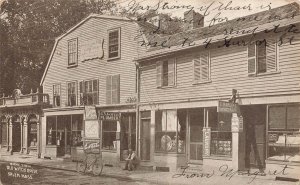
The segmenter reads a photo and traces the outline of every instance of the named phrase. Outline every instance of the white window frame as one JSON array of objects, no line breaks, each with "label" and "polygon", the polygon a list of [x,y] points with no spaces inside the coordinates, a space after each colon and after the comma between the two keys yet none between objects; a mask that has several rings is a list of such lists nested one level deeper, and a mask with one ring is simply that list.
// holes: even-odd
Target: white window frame
[{"label": "white window frame", "polygon": [[[107,56],[108,60],[110,60],[117,59],[121,57],[121,28],[116,28],[108,30],[107,41]],[[113,57],[110,57],[110,39],[109,37],[110,33],[114,32],[117,31],[118,31],[118,55]]]},{"label": "white window frame", "polygon": [[195,62],[196,58],[200,60],[200,64],[199,69],[200,70],[199,75],[201,75],[201,61],[200,56],[201,58],[201,51],[200,54],[195,55],[193,59],[192,60],[193,77],[193,84],[197,85],[195,84],[210,83],[211,81],[211,51],[204,51],[207,52],[208,56],[208,69],[207,74],[208,72],[208,78],[204,80],[201,79],[201,78],[198,80],[195,79],[196,74],[195,73]]},{"label": "white window frame", "polygon": [[[73,66],[77,66],[78,64],[78,38],[75,38],[71,39],[67,41],[68,43],[67,47],[68,57],[68,65],[69,67]],[[69,52],[71,51],[70,45],[71,47],[72,42],[73,44],[75,41],[76,46],[76,50],[74,50],[73,52]],[[71,54],[75,54],[75,58],[74,61],[75,59],[74,63],[73,60],[71,64],[70,62],[70,56]]]}]

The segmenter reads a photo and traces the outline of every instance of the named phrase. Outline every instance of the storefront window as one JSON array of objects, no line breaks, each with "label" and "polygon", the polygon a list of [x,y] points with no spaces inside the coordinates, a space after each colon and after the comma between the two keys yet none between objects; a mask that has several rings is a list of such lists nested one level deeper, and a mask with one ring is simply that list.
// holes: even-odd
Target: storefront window
[{"label": "storefront window", "polygon": [[1,138],[0,136],[1,140],[0,143],[2,147],[5,146],[7,146],[7,124],[8,126],[7,121],[4,117],[2,120],[1,118],[1,122],[0,124],[1,132],[0,134]]},{"label": "storefront window", "polygon": [[219,114],[216,109],[211,109],[209,112],[209,127],[211,127],[211,155],[220,156],[231,156],[232,141],[231,124],[231,118],[232,114],[230,113],[223,113],[219,112]]},{"label": "storefront window", "polygon": [[135,150],[136,144],[136,119],[135,114],[124,114],[122,115],[121,126],[121,136],[120,140],[121,144],[120,145],[122,152],[121,160],[124,160],[128,155],[128,149],[130,149]]},{"label": "storefront window", "polygon": [[30,148],[31,147],[36,147],[37,145],[37,123],[35,122],[31,123],[29,123],[28,130],[29,131],[28,134],[29,132],[28,136],[29,140],[28,140]]},{"label": "storefront window", "polygon": [[47,124],[46,125],[46,131],[47,141],[47,145],[56,145],[56,129],[57,131],[56,122],[56,116],[48,116],[46,119]]},{"label": "storefront window", "polygon": [[185,139],[186,125],[184,119],[179,119],[183,121],[178,120],[177,114],[177,110],[164,110],[162,111],[156,111],[156,116],[155,114],[156,119],[155,126],[155,150],[158,152],[173,152],[184,153],[185,147]]},{"label": "storefront window", "polygon": [[83,132],[83,115],[73,115],[72,118],[72,146],[83,146],[82,136]]},{"label": "storefront window", "polygon": [[116,147],[117,142],[116,139],[117,125],[117,121],[103,121],[102,130],[103,128],[103,139],[102,148],[106,150],[116,150],[117,145]]},{"label": "storefront window", "polygon": [[268,159],[275,160],[291,161],[295,161],[300,162],[300,113],[299,115],[300,109],[300,105],[281,105],[279,106],[269,106],[269,114],[268,118],[269,122],[268,137]]}]

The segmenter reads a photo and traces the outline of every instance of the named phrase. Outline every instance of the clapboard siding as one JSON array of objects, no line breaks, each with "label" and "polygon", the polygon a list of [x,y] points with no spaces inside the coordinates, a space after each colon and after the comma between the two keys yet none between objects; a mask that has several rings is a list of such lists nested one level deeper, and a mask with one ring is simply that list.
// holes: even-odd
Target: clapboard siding
[{"label": "clapboard siding", "polygon": [[193,65],[192,60],[196,53],[187,53],[183,55],[175,55],[172,57],[176,58],[176,64],[177,74],[176,78],[177,82],[175,87],[159,88],[156,87],[156,66],[154,65],[155,61],[149,62],[142,68],[141,79],[141,102],[146,103],[164,101],[186,100],[193,99],[197,99],[215,97],[229,97],[233,88],[238,90],[239,94],[244,97],[249,96],[277,95],[291,93],[300,92],[300,42],[298,37],[292,45],[285,44],[279,47],[278,57],[279,63],[279,69],[278,73],[254,76],[248,76],[247,51],[247,47],[236,46],[232,46],[228,48],[215,48],[210,50],[211,60],[211,82],[207,83],[203,83],[193,84]]},{"label": "clapboard siding", "polygon": [[[50,94],[50,101],[52,104],[53,85],[61,82],[61,106],[65,106],[67,101],[67,82],[72,81],[77,81],[77,85],[78,103],[79,101],[79,81],[88,80],[99,79],[99,101],[100,105],[104,105],[106,101],[106,76],[120,74],[120,103],[125,103],[126,99],[129,97],[135,96],[135,90],[136,68],[133,59],[146,50],[138,46],[138,41],[134,39],[138,33],[138,25],[132,22],[113,19],[105,19],[96,17],[92,17],[74,30],[63,37],[59,40],[43,83],[44,93]],[[78,54],[80,55],[82,47],[82,43],[93,42],[95,39],[100,40],[104,39],[104,59],[95,59],[84,61],[78,60],[78,66],[68,68],[68,40],[73,39],[74,38],[78,38]],[[121,28],[121,55],[120,59],[112,60],[107,60],[107,45],[108,29]],[[101,51],[101,46],[97,50]],[[81,55],[77,57],[80,59]]]}]

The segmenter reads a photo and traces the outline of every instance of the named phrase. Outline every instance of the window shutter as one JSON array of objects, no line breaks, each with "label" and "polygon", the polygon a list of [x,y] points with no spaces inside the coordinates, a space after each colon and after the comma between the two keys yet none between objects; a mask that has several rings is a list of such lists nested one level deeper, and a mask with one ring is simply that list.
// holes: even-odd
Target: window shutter
[{"label": "window shutter", "polygon": [[270,39],[267,44],[268,44],[266,49],[267,55],[267,59],[266,57],[267,63],[267,72],[273,72],[277,70],[277,60],[276,56],[277,50],[276,51],[277,45],[276,40],[274,39]]},{"label": "window shutter", "polygon": [[175,77],[175,59],[172,59],[168,61],[168,86],[172,86],[174,85]]},{"label": "window shutter", "polygon": [[194,83],[196,83],[200,81],[200,56],[196,56],[194,60],[193,58],[193,62],[194,76]]},{"label": "window shutter", "polygon": [[106,77],[106,104],[112,104],[112,90],[111,92],[112,86],[112,77],[113,76],[109,75],[107,76]]},{"label": "window shutter", "polygon": [[209,78],[209,53],[207,52],[205,52],[201,54],[200,57],[200,80],[203,81],[207,81]]},{"label": "window shutter", "polygon": [[99,84],[98,80],[93,80],[93,102],[94,104],[98,104],[99,90],[98,82]]},{"label": "window shutter", "polygon": [[116,104],[120,103],[120,75],[116,75],[112,76],[112,104]]},{"label": "window shutter", "polygon": [[162,72],[163,67],[162,69],[163,62],[162,61],[158,61],[156,64],[157,77],[156,75],[156,77],[157,87],[161,87],[162,85],[162,75],[163,77]]},{"label": "window shutter", "polygon": [[250,45],[248,45],[248,74],[255,74],[256,72],[256,45],[254,44]]},{"label": "window shutter", "polygon": [[79,86],[80,92],[80,105],[84,105],[84,81],[80,81],[79,84],[80,88]]}]

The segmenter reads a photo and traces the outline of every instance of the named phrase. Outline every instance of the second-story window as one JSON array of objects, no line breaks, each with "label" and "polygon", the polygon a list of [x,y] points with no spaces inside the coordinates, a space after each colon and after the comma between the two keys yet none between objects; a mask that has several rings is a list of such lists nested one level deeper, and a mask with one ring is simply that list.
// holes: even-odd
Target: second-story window
[{"label": "second-story window", "polygon": [[111,59],[120,57],[120,28],[117,29],[109,30],[108,35],[108,58]]},{"label": "second-story window", "polygon": [[120,103],[120,75],[110,75],[106,77],[106,104],[116,104]]},{"label": "second-story window", "polygon": [[83,105],[94,105],[98,104],[98,95],[99,91],[98,86],[98,80],[90,80],[88,81],[81,81],[80,84],[80,104]]},{"label": "second-story window", "polygon": [[76,82],[71,82],[67,83],[67,89],[68,95],[67,93],[68,102],[68,106],[75,106],[76,104],[77,95],[76,90]]},{"label": "second-story window", "polygon": [[173,59],[169,59],[171,60],[159,61],[156,63],[157,77],[157,87],[172,86],[176,85],[175,84],[175,60]]},{"label": "second-story window", "polygon": [[276,39],[268,39],[267,42],[260,42],[262,43],[257,42],[254,44],[248,46],[248,74],[251,75],[266,73],[271,72],[275,72],[278,70],[277,63],[277,44],[275,40]]},{"label": "second-story window", "polygon": [[206,82],[210,80],[210,66],[209,57],[209,53],[208,51],[204,51],[199,54],[201,55],[197,55],[193,61],[194,79],[194,83],[197,83]]},{"label": "second-story window", "polygon": [[56,84],[54,85],[53,86],[53,106],[56,107],[60,106],[60,92],[61,94],[60,89],[60,84]]},{"label": "second-story window", "polygon": [[77,64],[78,56],[78,52],[77,54],[78,50],[78,43],[77,38],[75,39],[69,40],[68,43],[68,65],[70,66],[75,65]]}]

